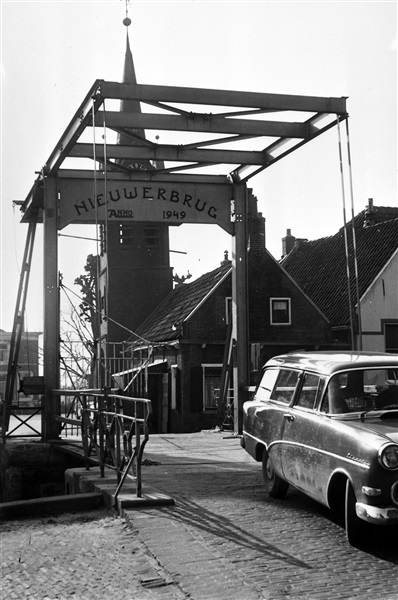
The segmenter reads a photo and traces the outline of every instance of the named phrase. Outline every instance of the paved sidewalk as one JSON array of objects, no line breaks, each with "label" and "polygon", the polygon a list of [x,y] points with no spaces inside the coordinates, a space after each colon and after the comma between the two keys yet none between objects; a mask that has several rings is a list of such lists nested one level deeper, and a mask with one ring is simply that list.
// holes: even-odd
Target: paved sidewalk
[{"label": "paved sidewalk", "polygon": [[294,490],[289,491],[285,500],[273,500],[267,497],[263,489],[260,466],[241,449],[239,440],[227,433],[202,432],[195,434],[172,434],[151,436],[144,455],[143,484],[175,498],[175,506],[128,509],[121,519],[106,511],[59,515],[45,519],[13,521],[0,524],[3,585],[1,599],[60,600],[185,600],[328,600],[332,599],[359,600],[398,600],[398,547],[396,534],[379,528],[365,551],[359,551],[347,545],[343,528],[332,520],[328,511]]}]

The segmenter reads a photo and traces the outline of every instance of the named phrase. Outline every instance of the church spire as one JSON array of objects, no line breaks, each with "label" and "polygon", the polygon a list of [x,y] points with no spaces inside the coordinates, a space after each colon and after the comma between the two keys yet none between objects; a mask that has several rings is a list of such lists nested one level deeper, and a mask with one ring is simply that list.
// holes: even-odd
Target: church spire
[{"label": "church spire", "polygon": [[[133,58],[130,46],[128,30],[126,30],[126,46],[124,66],[122,83],[133,84],[137,84],[135,69],[134,65]],[[130,100],[122,99],[120,108],[121,112],[131,112],[140,113],[141,111],[140,103],[135,100]]]},{"label": "church spire", "polygon": [[[132,84],[137,84],[134,63],[129,40],[128,27],[132,22],[127,16],[123,21],[126,28],[126,47],[123,74],[123,83]],[[143,142],[146,138],[144,130],[139,128],[131,129],[122,133],[119,133],[117,143],[120,145],[143,145]],[[139,100],[129,99],[122,99],[120,105],[120,111],[134,113],[136,114],[141,113],[141,106]],[[153,165],[148,161],[142,161],[136,164],[132,164],[127,160],[123,159],[117,162],[123,166],[132,169],[144,170],[153,169]]]}]

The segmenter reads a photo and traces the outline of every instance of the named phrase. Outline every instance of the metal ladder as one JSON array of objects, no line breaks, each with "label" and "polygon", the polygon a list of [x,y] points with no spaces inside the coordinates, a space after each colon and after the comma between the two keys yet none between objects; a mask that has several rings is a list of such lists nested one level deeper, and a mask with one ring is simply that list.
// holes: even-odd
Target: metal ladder
[{"label": "metal ladder", "polygon": [[234,430],[234,422],[230,404],[227,405],[230,378],[232,369],[232,351],[233,347],[232,328],[232,319],[230,319],[227,328],[225,347],[224,351],[222,373],[221,377],[218,410],[218,420],[221,424],[221,429]]},{"label": "metal ladder", "polygon": [[10,344],[5,394],[5,400],[3,408],[4,412],[3,417],[3,439],[8,429],[11,409],[14,395],[18,369],[18,364],[20,345],[23,329],[27,294],[31,264],[36,228],[36,222],[30,222],[29,224],[24,253],[17,298]]}]

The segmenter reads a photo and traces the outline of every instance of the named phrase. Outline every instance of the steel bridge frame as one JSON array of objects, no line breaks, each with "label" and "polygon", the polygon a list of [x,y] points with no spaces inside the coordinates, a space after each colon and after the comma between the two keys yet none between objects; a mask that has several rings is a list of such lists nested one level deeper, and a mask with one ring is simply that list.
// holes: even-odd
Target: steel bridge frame
[{"label": "steel bridge frame", "polygon": [[[231,207],[231,227],[233,243],[233,327],[232,336],[236,350],[236,362],[233,366],[235,431],[241,432],[242,405],[247,396],[248,380],[247,271],[247,180],[346,119],[346,98],[333,98],[119,83],[96,80],[83,101],[43,167],[21,207],[23,223],[44,223],[44,405],[42,435],[46,442],[59,437],[59,422],[53,417],[60,414],[59,397],[53,391],[59,389],[59,363],[58,232],[60,225],[58,218],[59,204],[66,201],[59,194],[60,181],[93,180],[95,170],[66,169],[64,164],[70,159],[89,159],[106,170],[108,179],[125,181],[144,178],[161,183],[176,182],[180,185],[197,183],[205,196],[207,187],[215,183],[227,186],[233,203]],[[160,144],[148,140],[140,134],[144,130],[188,133],[203,137],[193,142]],[[90,143],[82,139],[99,127],[131,139],[132,145]],[[108,104],[116,100],[135,100],[147,107],[156,108],[154,113],[134,113],[108,110]],[[133,165],[151,160],[155,170],[136,172],[123,166],[128,159]],[[226,170],[225,174],[207,175],[200,171],[209,166]],[[244,142],[261,149],[237,149]]]}]

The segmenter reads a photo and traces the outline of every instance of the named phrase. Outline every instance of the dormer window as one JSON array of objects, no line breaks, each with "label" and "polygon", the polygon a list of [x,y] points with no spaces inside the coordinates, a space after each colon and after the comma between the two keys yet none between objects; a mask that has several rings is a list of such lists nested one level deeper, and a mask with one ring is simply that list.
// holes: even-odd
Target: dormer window
[{"label": "dormer window", "polygon": [[291,325],[291,298],[270,298],[270,321],[271,325],[278,326],[287,325]]}]

